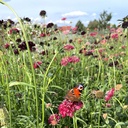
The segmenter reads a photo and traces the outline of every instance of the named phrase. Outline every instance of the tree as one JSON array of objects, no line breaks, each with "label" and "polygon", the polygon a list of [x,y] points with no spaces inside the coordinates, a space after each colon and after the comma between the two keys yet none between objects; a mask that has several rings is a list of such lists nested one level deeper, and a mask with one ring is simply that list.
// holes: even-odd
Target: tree
[{"label": "tree", "polygon": [[94,20],[89,22],[88,27],[88,28],[92,30],[99,27],[99,21],[95,19]]},{"label": "tree", "polygon": [[83,23],[79,20],[76,24],[75,26],[76,26],[78,31],[85,31],[85,27]]},{"label": "tree", "polygon": [[105,28],[109,25],[109,21],[110,21],[112,17],[112,13],[109,13],[108,15],[107,11],[103,11],[100,15],[99,23],[99,27],[102,28],[107,29]]}]

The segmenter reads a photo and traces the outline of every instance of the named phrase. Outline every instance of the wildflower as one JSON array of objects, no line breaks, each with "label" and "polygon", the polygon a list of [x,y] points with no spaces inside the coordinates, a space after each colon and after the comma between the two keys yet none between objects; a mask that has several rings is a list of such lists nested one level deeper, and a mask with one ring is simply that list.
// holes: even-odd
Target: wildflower
[{"label": "wildflower", "polygon": [[39,66],[43,63],[41,61],[37,61],[36,63],[35,61],[33,65],[34,69],[39,68]]},{"label": "wildflower", "polygon": [[43,10],[41,11],[40,12],[40,16],[45,17],[46,16],[46,12],[47,11]]},{"label": "wildflower", "polygon": [[107,102],[108,101],[113,97],[115,90],[113,87],[112,89],[107,92],[105,96],[105,101]]},{"label": "wildflower", "polygon": [[54,126],[57,125],[60,120],[60,116],[57,114],[53,114],[49,116],[51,117],[48,118],[48,123]]},{"label": "wildflower", "polygon": [[92,32],[91,31],[90,36],[95,37],[97,34],[97,32]]},{"label": "wildflower", "polygon": [[14,28],[10,29],[8,33],[10,34],[14,34],[19,33],[19,30],[17,28]]},{"label": "wildflower", "polygon": [[66,20],[66,17],[64,17],[60,20],[64,20],[62,21]]},{"label": "wildflower", "polygon": [[11,44],[7,43],[4,45],[4,48],[8,49],[10,45]]},{"label": "wildflower", "polygon": [[68,57],[64,57],[63,59],[62,57],[61,64],[62,66],[66,66],[69,62],[69,58]]},{"label": "wildflower", "polygon": [[42,34],[41,32],[40,37],[45,37],[47,35],[43,33]]},{"label": "wildflower", "polygon": [[68,44],[67,44],[64,46],[64,50],[68,50],[69,51],[75,48],[73,47],[75,46]]},{"label": "wildflower", "polygon": [[111,36],[111,38],[116,39],[118,39],[118,34],[116,33],[112,33]]},{"label": "wildflower", "polygon": [[75,112],[83,107],[83,103],[81,101],[77,102],[72,102],[66,99],[64,100],[63,101],[59,106],[58,109],[59,109],[59,113],[63,118],[67,116],[72,117],[73,117],[73,116]]},{"label": "wildflower", "polygon": [[14,54],[19,54],[19,53],[18,49],[14,49]]},{"label": "wildflower", "polygon": [[71,39],[70,38],[69,43],[72,43],[74,41]]},{"label": "wildflower", "polygon": [[47,26],[47,28],[51,28],[55,25],[52,23],[48,23]]},{"label": "wildflower", "polygon": [[80,58],[76,56],[73,56],[69,57],[69,62],[72,63],[76,63],[80,61]]},{"label": "wildflower", "polygon": [[82,30],[81,35],[85,35],[86,33],[87,32],[83,31]]}]

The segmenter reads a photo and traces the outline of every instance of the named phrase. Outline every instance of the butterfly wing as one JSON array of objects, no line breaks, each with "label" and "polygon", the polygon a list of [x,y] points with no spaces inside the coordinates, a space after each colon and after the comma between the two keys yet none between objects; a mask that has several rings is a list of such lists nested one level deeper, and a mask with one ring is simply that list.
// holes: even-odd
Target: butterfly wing
[{"label": "butterfly wing", "polygon": [[72,90],[69,90],[65,97],[65,99],[67,99],[73,102],[75,101],[79,101],[80,99],[80,95],[79,97],[77,93],[79,92],[76,93],[74,89],[70,89]]}]

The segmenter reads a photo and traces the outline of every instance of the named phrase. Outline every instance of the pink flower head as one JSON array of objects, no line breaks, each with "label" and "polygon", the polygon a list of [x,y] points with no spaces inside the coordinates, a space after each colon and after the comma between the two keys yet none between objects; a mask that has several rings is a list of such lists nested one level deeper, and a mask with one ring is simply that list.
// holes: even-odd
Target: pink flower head
[{"label": "pink flower head", "polygon": [[70,57],[69,58],[69,62],[72,63],[76,63],[80,61],[80,60],[81,59],[76,56],[72,56]]},{"label": "pink flower head", "polygon": [[113,97],[115,90],[113,87],[112,89],[106,92],[105,99],[106,103],[108,101]]},{"label": "pink flower head", "polygon": [[69,56],[71,57],[66,57],[62,58],[61,63],[62,66],[65,66],[69,63],[76,63],[80,61],[80,59],[76,56]]},{"label": "pink flower head", "polygon": [[37,61],[36,63],[35,61],[33,65],[34,69],[39,68],[39,66],[43,63],[41,61]]},{"label": "pink flower head", "polygon": [[61,64],[62,66],[66,66],[69,62],[69,57],[64,57],[63,59],[62,57]]},{"label": "pink flower head", "polygon": [[92,32],[91,31],[90,36],[95,37],[97,34],[97,32]]},{"label": "pink flower head", "polygon": [[58,123],[60,120],[60,116],[57,114],[53,114],[49,116],[51,117],[48,118],[48,123],[54,126],[57,124],[58,124]]},{"label": "pink flower head", "polygon": [[77,31],[78,27],[72,27],[72,29],[71,27],[72,31]]},{"label": "pink flower head", "polygon": [[45,37],[47,35],[43,33],[42,34],[41,32],[40,37]]},{"label": "pink flower head", "polygon": [[64,17],[60,20],[64,20],[62,21],[66,20],[66,17]]},{"label": "pink flower head", "polygon": [[118,39],[118,34],[116,33],[112,33],[111,36],[111,38],[116,39]]},{"label": "pink flower head", "polygon": [[68,44],[67,44],[64,46],[64,50],[68,50],[69,51],[75,48],[73,47],[75,46]]},{"label": "pink flower head", "polygon": [[81,101],[77,102],[72,102],[66,99],[64,100],[63,101],[59,106],[58,109],[59,109],[59,113],[63,118],[67,116],[72,117],[73,117],[73,116],[75,112],[83,107],[83,103]]},{"label": "pink flower head", "polygon": [[116,33],[118,33],[122,34],[123,30],[123,29],[119,27],[119,28],[116,29]]}]

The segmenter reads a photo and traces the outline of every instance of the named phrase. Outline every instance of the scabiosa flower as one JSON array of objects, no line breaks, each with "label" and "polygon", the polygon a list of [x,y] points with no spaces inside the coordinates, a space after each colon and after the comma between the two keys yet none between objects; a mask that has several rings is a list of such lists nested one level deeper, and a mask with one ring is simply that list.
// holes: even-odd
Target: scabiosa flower
[{"label": "scabiosa flower", "polygon": [[51,28],[55,25],[52,23],[48,23],[47,26],[47,28]]},{"label": "scabiosa flower", "polygon": [[80,58],[76,56],[73,56],[69,57],[69,62],[72,63],[76,63],[80,61]]},{"label": "scabiosa flower", "polygon": [[41,61],[37,61],[36,63],[35,61],[33,65],[34,69],[39,68],[39,66],[43,63]]},{"label": "scabiosa flower", "polygon": [[115,89],[113,87],[111,90],[107,91],[105,97],[105,101],[108,102],[114,95]]},{"label": "scabiosa flower", "polygon": [[8,44],[7,42],[4,46],[5,49],[8,49],[10,46],[9,42]]},{"label": "scabiosa flower", "polygon": [[66,20],[66,17],[64,17],[60,20],[64,20],[62,21]]},{"label": "scabiosa flower", "polygon": [[95,37],[97,34],[97,32],[92,32],[91,31],[90,36]]},{"label": "scabiosa flower", "polygon": [[19,30],[17,28],[14,28],[10,29],[8,33],[10,34],[14,34],[19,33]]},{"label": "scabiosa flower", "polygon": [[63,59],[62,57],[61,64],[62,66],[66,66],[69,62],[69,57],[64,57]]},{"label": "scabiosa flower", "polygon": [[41,11],[40,12],[40,16],[45,17],[46,16],[46,12],[47,11],[43,10]]},{"label": "scabiosa flower", "polygon": [[75,112],[83,107],[83,103],[81,101],[77,102],[72,102],[66,99],[64,100],[62,100],[64,101],[60,104],[58,108],[59,112],[59,113],[62,117],[63,118],[67,116],[72,117],[73,117],[73,116]]},{"label": "scabiosa flower", "polygon": [[43,33],[42,34],[41,32],[40,37],[45,37],[47,35]]},{"label": "scabiosa flower", "polygon": [[75,46],[68,44],[66,44],[63,48],[65,49],[63,50],[68,50],[69,51],[75,48],[73,47]]},{"label": "scabiosa flower", "polygon": [[57,114],[53,114],[49,116],[51,117],[48,118],[48,123],[54,126],[57,125],[60,120],[60,116]]},{"label": "scabiosa flower", "polygon": [[118,34],[116,33],[112,33],[111,36],[112,39],[118,39]]}]

